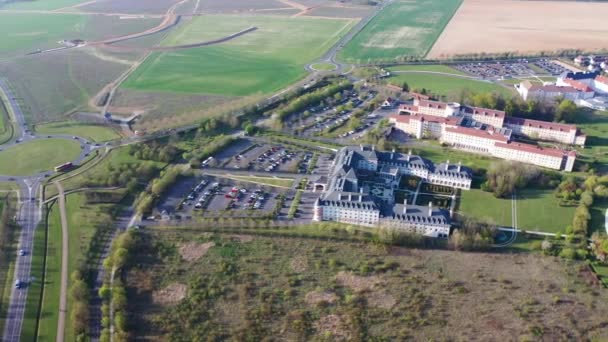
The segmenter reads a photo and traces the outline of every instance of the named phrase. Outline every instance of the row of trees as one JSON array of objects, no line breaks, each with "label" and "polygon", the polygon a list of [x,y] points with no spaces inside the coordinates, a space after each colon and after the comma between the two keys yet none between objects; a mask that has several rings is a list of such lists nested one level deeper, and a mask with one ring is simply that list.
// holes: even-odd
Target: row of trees
[{"label": "row of trees", "polygon": [[183,158],[189,161],[191,167],[195,168],[199,168],[201,162],[209,157],[214,155],[221,151],[234,142],[236,138],[229,136],[220,135],[210,140],[208,139],[203,140],[195,147],[191,151],[183,153]]},{"label": "row of trees", "polygon": [[[590,209],[594,202],[595,198],[608,198],[608,176],[599,177],[595,175],[588,176],[582,184],[577,184],[577,188],[574,192],[574,194],[580,193],[579,197],[579,206],[576,208],[571,227],[569,233],[575,234],[585,238],[588,236],[588,229],[591,218]],[[560,184],[560,188],[563,189],[562,193],[572,189],[572,179],[568,179],[565,183]]]},{"label": "row of trees", "polygon": [[158,168],[151,163],[143,162],[141,163],[122,163],[117,166],[112,164],[108,164],[105,171],[97,173],[92,177],[88,179],[86,185],[91,187],[100,186],[106,186],[113,187],[117,186],[126,187],[129,191],[133,191],[137,187],[139,180],[144,181],[151,178],[153,176],[158,172]]},{"label": "row of trees", "polygon": [[74,271],[71,275],[71,282],[69,292],[69,301],[71,304],[70,318],[76,339],[76,341],[86,341],[88,336],[89,320],[89,289],[84,279],[83,274],[79,271]]},{"label": "row of trees", "polygon": [[140,160],[150,160],[167,163],[173,161],[181,152],[178,148],[171,144],[161,144],[155,141],[147,144],[134,144],[129,146],[129,154]]},{"label": "row of trees", "polygon": [[177,181],[178,177],[182,175],[183,172],[177,167],[170,167],[162,172],[161,171],[160,177],[154,179],[147,189],[141,193],[137,200],[137,204],[136,208],[138,213],[143,214],[149,213],[152,209],[155,202],[172,185]]},{"label": "row of trees", "polygon": [[520,163],[505,161],[492,163],[487,172],[487,180],[482,184],[481,189],[485,191],[492,192],[496,198],[505,198],[512,195],[514,190],[524,188],[532,181],[537,179],[541,173],[539,169],[530,165]]},{"label": "row of trees", "polygon": [[[100,340],[103,342],[115,341],[116,342],[129,341],[131,337],[128,330],[127,296],[125,287],[121,278],[122,271],[128,266],[131,259],[131,254],[136,244],[136,232],[129,230],[119,235],[112,244],[109,256],[104,260],[103,267],[107,276],[102,287],[99,290],[99,295],[102,300],[102,330]],[[111,336],[112,328],[113,327],[114,336]]]},{"label": "row of trees", "polygon": [[455,229],[449,239],[449,246],[455,250],[470,251],[474,251],[487,250],[491,248],[498,229],[493,222],[486,220],[480,220],[465,216],[460,216],[456,219],[459,223],[459,227]]},{"label": "row of trees", "polygon": [[352,88],[352,84],[348,81],[342,81],[342,82],[331,84],[325,87],[321,88],[300,96],[294,99],[281,108],[276,111],[276,118],[282,122],[290,115],[295,113],[304,111],[306,108],[317,105],[327,98],[331,97],[344,90]]}]

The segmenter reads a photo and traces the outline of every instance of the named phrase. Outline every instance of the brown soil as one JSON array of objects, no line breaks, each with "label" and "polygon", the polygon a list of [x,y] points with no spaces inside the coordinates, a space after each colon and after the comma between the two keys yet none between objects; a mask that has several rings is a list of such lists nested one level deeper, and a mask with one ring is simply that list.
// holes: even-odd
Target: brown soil
[{"label": "brown soil", "polygon": [[367,299],[367,303],[371,306],[389,310],[393,308],[397,303],[397,301],[395,297],[387,293],[386,290],[378,290],[372,291],[366,295]]},{"label": "brown soil", "polygon": [[338,297],[333,293],[324,291],[325,292],[313,291],[312,292],[308,292],[305,296],[305,302],[310,305],[316,305],[320,303],[334,304]]},{"label": "brown soil", "polygon": [[232,238],[239,241],[239,242],[244,243],[250,242],[254,240],[254,237],[250,235],[242,235],[234,234],[236,235],[231,235],[231,239]]},{"label": "brown soil", "polygon": [[608,48],[608,26],[604,25],[608,14],[608,4],[597,2],[484,0],[465,0],[428,54],[428,58],[437,58],[460,54],[512,52],[528,53],[542,51],[552,51],[558,49],[597,49]]},{"label": "brown soil", "polygon": [[179,253],[183,259],[190,262],[195,261],[199,259],[207,253],[209,249],[215,245],[214,242],[209,242],[201,244],[195,242],[191,242],[183,245],[179,248]]},{"label": "brown soil", "polygon": [[163,305],[173,305],[178,303],[186,297],[188,289],[187,285],[179,283],[173,283],[163,289],[153,293],[153,300],[156,304]]},{"label": "brown soil", "polygon": [[345,321],[344,317],[336,315],[328,315],[320,318],[315,324],[315,328],[319,334],[319,335],[324,336],[329,333],[332,341],[345,341],[350,340],[349,328]]}]

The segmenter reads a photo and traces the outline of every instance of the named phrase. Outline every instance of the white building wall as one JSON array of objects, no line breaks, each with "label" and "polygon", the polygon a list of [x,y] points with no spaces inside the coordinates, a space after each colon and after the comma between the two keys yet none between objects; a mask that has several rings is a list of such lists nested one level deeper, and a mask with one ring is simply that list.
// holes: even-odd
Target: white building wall
[{"label": "white building wall", "polygon": [[493,152],[493,156],[504,159],[509,160],[517,161],[531,164],[553,169],[560,170],[562,166],[563,157],[557,157],[549,155],[541,155],[541,154],[501,147],[496,145]]}]

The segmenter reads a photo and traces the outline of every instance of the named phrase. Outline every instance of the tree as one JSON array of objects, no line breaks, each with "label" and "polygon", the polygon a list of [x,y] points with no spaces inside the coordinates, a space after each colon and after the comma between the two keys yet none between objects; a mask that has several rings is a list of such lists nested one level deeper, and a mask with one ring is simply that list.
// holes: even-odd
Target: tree
[{"label": "tree", "polygon": [[407,92],[409,92],[410,88],[408,83],[404,81],[402,85],[402,91]]},{"label": "tree", "polygon": [[570,100],[562,100],[559,104],[555,112],[555,116],[554,120],[558,122],[564,121],[565,122],[572,122],[576,121],[576,119],[578,112],[578,108],[574,102]]}]

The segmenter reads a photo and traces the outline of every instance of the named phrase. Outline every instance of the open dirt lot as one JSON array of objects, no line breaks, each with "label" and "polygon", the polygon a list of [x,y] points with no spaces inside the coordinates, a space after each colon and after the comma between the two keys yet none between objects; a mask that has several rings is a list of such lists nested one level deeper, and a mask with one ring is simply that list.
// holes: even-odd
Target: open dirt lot
[{"label": "open dirt lot", "polygon": [[499,0],[465,0],[427,56],[432,59],[452,55],[480,53],[552,51],[565,48],[596,49],[608,47],[608,26],[604,25],[608,14],[608,3],[573,2],[559,1],[521,1]]}]

